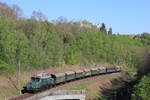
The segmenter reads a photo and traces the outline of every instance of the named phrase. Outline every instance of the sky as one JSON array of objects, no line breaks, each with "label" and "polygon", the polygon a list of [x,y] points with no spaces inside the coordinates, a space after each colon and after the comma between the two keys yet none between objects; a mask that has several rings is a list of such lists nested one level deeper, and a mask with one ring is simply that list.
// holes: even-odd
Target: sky
[{"label": "sky", "polygon": [[113,31],[113,33],[132,34],[136,34],[144,32],[149,32],[150,34],[150,0],[0,0],[0,2],[7,3],[10,7],[14,4],[18,5],[23,11],[25,16],[25,17],[29,18],[32,14],[33,11],[40,11],[46,15],[49,21],[56,19],[61,16],[65,17],[69,20],[77,21],[82,20],[86,20],[91,22],[95,24],[105,23],[107,28],[112,27]]}]

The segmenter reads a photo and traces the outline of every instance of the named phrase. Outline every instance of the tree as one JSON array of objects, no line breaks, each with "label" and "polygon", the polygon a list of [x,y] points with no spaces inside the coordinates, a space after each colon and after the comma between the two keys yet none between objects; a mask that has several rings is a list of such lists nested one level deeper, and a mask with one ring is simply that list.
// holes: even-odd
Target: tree
[{"label": "tree", "polygon": [[19,6],[14,4],[12,7],[12,9],[14,13],[17,17],[18,19],[22,18],[23,12]]},{"label": "tree", "polygon": [[63,23],[67,23],[68,21],[66,17],[61,16],[59,17],[56,19],[51,21],[54,23],[57,24]]},{"label": "tree", "polygon": [[112,35],[112,28],[109,28],[108,33],[108,35]]},{"label": "tree", "polygon": [[141,50],[138,52],[139,60],[138,64],[139,62],[138,66],[139,72],[141,75],[145,74],[143,75],[150,73],[150,66],[149,68],[150,64],[150,49],[148,48],[146,48]]},{"label": "tree", "polygon": [[100,32],[105,33],[103,34],[107,34],[107,32],[106,27],[104,23],[102,23],[100,27]]},{"label": "tree", "polygon": [[11,18],[12,19],[16,19],[17,16],[15,14],[12,8],[8,6],[8,5],[4,3],[0,3],[0,17]]},{"label": "tree", "polygon": [[149,87],[150,83],[150,77],[144,76],[137,85],[134,86],[132,95],[132,99],[130,100],[149,100],[150,95],[149,91],[150,93],[150,85]]},{"label": "tree", "polygon": [[47,19],[45,15],[40,11],[33,11],[31,18],[32,18],[38,21],[46,21]]}]

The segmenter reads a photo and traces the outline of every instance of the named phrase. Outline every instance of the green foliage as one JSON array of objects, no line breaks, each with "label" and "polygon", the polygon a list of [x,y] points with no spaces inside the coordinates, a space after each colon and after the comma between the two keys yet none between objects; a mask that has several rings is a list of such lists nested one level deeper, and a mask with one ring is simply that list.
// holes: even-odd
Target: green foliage
[{"label": "green foliage", "polygon": [[106,27],[104,23],[102,23],[100,28],[100,32],[105,33],[103,34],[107,34],[107,32]]},{"label": "green foliage", "polygon": [[139,35],[136,35],[135,38],[139,38],[143,44],[148,45],[150,45],[150,34],[146,32],[143,33]]},{"label": "green foliage", "polygon": [[[66,35],[66,33],[70,33],[73,31],[65,30],[66,32],[64,33],[59,33],[61,32],[61,28],[57,25],[56,26],[46,21],[38,21],[34,19],[20,20],[19,23],[11,19],[5,18],[1,19],[0,20],[0,59],[11,65],[15,65],[17,69],[20,65],[22,70],[27,69],[25,70],[31,69],[48,68],[46,67],[53,66],[59,66],[65,61],[66,64],[87,64],[94,63],[105,62],[113,64],[125,64],[130,66],[134,66],[136,63],[137,58],[136,57],[135,51],[139,48],[143,48],[144,45],[141,43],[140,39],[129,39],[128,37],[119,35],[106,35],[100,32],[99,31],[98,29],[94,28],[87,28],[81,31],[77,31],[81,34],[76,35],[73,33],[75,35]],[[74,23],[72,27],[76,27],[77,24]],[[63,41],[66,37],[67,36],[67,42]],[[78,29],[79,28],[74,28],[74,30]]]},{"label": "green foliage", "polygon": [[7,63],[14,65],[17,65],[18,63],[19,62],[26,63],[27,55],[27,49],[28,45],[27,44],[27,40],[25,36],[20,32],[16,30],[16,26],[15,22],[14,22],[11,20],[5,19],[1,19],[0,22],[0,59],[6,62]]},{"label": "green foliage", "polygon": [[150,94],[150,77],[144,76],[136,86],[135,84],[132,95],[132,100],[149,100]]},{"label": "green foliage", "polygon": [[[134,39],[130,39],[126,36],[118,35],[107,35],[107,30],[104,23],[102,25],[99,29],[91,23],[87,21],[75,22],[70,22],[66,20],[61,18],[54,24],[46,21],[45,16],[40,12],[34,12],[32,18],[27,19],[21,18],[17,15],[19,12],[13,10],[9,7],[8,7],[11,12],[10,18],[8,12],[2,12],[7,15],[0,18],[0,60],[1,60],[10,65],[15,66],[15,69],[21,68],[21,70],[40,69],[46,68],[54,66],[61,66],[64,62],[67,64],[85,64],[98,63],[102,62],[103,63],[120,64],[124,64],[130,66],[135,66],[138,59],[135,52],[136,50],[145,46],[149,45],[149,34],[145,33],[138,38]],[[108,34],[112,34],[112,30],[110,27]],[[1,4],[1,9],[8,5]]]},{"label": "green foliage", "polygon": [[89,63],[96,62],[94,63],[103,62],[108,62],[114,64],[123,64],[131,66],[133,66],[138,62],[136,62],[137,60],[135,51],[138,49],[143,47],[143,44],[139,42],[141,41],[139,40],[129,39],[128,37],[124,36],[109,35],[107,36],[102,33],[100,33],[97,31],[92,31],[92,33],[89,29],[87,32],[76,37],[70,42],[70,46],[66,55],[67,57],[67,62],[71,64],[78,63]]},{"label": "green foliage", "polygon": [[63,62],[63,40],[60,34],[56,34],[54,27],[49,23],[47,22],[38,22],[34,20],[30,20],[31,21],[30,24],[26,25],[25,23],[27,23],[30,21],[28,20],[23,20],[24,24],[27,26],[22,25],[22,21],[20,21],[20,24],[18,24],[14,21],[10,19],[4,18],[2,19],[0,19],[0,59],[4,61],[9,64],[16,66],[17,69],[20,65],[22,70],[27,69],[42,68],[46,68],[50,66],[55,66],[62,63],[59,62]]},{"label": "green foliage", "polygon": [[14,74],[16,71],[15,67],[4,62],[0,60],[0,74],[2,74],[8,76],[8,77]]},{"label": "green foliage", "polygon": [[112,28],[109,28],[108,33],[108,35],[111,35],[112,33]]}]

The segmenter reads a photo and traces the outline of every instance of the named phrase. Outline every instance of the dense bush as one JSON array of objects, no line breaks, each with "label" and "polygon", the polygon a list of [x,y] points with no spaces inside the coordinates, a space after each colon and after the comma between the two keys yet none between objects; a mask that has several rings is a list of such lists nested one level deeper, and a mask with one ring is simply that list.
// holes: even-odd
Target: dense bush
[{"label": "dense bush", "polygon": [[139,39],[131,39],[126,36],[116,35],[106,35],[97,31],[87,31],[87,32],[78,36],[73,38],[74,39],[70,42],[70,46],[66,55],[66,60],[67,62],[72,64],[81,63],[88,63],[97,62],[95,63],[102,62],[107,62],[113,64],[123,64],[131,66],[135,66],[137,58],[136,57],[136,50],[140,48],[144,47],[144,46],[140,41]]},{"label": "dense bush", "polygon": [[10,65],[0,60],[0,74],[4,74],[5,76],[9,76],[13,75],[16,71],[16,70],[15,66]]},{"label": "dense bush", "polygon": [[150,94],[150,77],[145,76],[140,80],[139,84],[135,85],[133,90],[134,92],[132,94],[132,100],[149,100]]},{"label": "dense bush", "polygon": [[[17,23],[9,19],[1,19],[0,22],[0,59],[6,62],[6,63],[18,66],[18,63],[20,63],[22,67],[27,68],[29,67],[34,68],[45,68],[51,65],[57,65],[58,62],[62,61],[63,57],[63,43],[62,39],[59,34],[57,34],[51,30],[50,31],[47,29],[45,28],[49,27],[45,21],[45,23],[41,22],[41,23],[34,20],[31,20],[35,22],[33,23],[30,23],[30,25],[32,24],[33,27],[29,26],[25,26],[23,27],[16,24]],[[22,28],[31,28],[29,29],[25,29],[25,30]],[[29,21],[27,20],[26,20],[27,22]],[[18,28],[19,26],[19,30]]]}]

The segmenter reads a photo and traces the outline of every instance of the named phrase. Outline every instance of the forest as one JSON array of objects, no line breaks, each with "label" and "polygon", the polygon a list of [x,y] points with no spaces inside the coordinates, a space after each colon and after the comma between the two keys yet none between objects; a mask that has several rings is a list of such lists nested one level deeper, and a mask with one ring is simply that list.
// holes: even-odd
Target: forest
[{"label": "forest", "polygon": [[[20,7],[14,5],[11,7],[4,3],[0,3],[0,74],[7,75],[12,75],[16,73],[19,68],[21,72],[30,70],[35,69],[44,69],[52,67],[61,67],[64,65],[88,65],[98,63],[108,63],[114,65],[122,65],[130,67],[136,67],[140,65],[141,57],[145,50],[149,51],[150,45],[150,34],[146,32],[136,34],[131,37],[129,35],[118,33],[113,33],[113,28],[108,28],[108,30],[103,22],[100,28],[90,22],[85,20],[81,21],[69,21],[64,17],[60,17],[50,22],[43,13],[39,11],[34,11],[31,17],[29,18],[24,17],[23,13]],[[146,94],[150,89],[148,91],[144,84],[143,89],[146,89],[146,93],[141,93],[144,90],[137,90],[136,88],[140,87],[141,88],[145,81],[149,82],[150,78],[146,76],[144,76],[139,84],[135,86],[135,91],[133,94],[133,98],[141,92],[140,98],[147,98],[141,96],[150,96],[150,94]],[[147,99],[138,99],[141,100],[149,100]],[[140,70],[144,70],[143,68],[139,68]],[[141,75],[145,75],[145,73]],[[136,98],[133,100],[137,100]],[[146,83],[145,84],[150,84]]]}]

